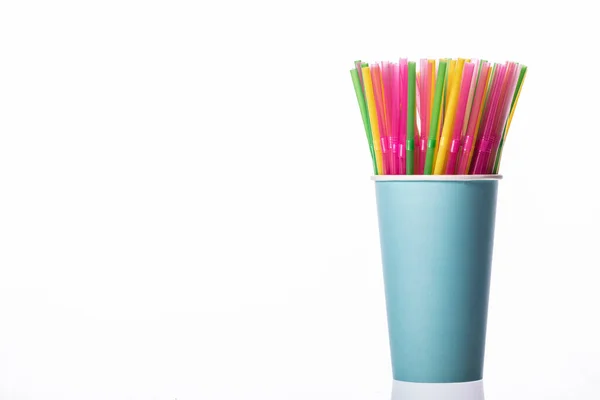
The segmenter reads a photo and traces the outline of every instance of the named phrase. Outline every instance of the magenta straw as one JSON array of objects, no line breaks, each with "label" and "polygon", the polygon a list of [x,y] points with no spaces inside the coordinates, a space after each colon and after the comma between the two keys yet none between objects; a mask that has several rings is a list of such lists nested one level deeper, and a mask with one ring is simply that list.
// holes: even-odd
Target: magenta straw
[{"label": "magenta straw", "polygon": [[381,83],[383,87],[381,92],[383,113],[385,126],[385,134],[384,138],[386,145],[386,153],[381,155],[384,157],[385,170],[387,174],[392,174],[392,154],[391,147],[392,149],[391,130],[390,111],[389,96],[388,70],[389,62],[380,62],[381,79]]},{"label": "magenta straw", "polygon": [[459,95],[459,101],[457,106],[451,144],[446,167],[445,174],[455,174],[458,152],[459,152],[461,136],[467,104],[469,97],[470,88],[474,65],[473,63],[465,63],[464,65],[461,85]]},{"label": "magenta straw", "polygon": [[408,92],[408,59],[400,59],[400,83],[399,87],[400,91],[400,125],[399,144],[400,148],[399,157],[399,175],[406,175],[406,150],[407,128],[407,114]]},{"label": "magenta straw", "polygon": [[[414,153],[413,174],[420,174],[419,172],[414,170],[418,167],[418,166],[420,162],[420,153],[419,149],[416,145],[413,153]],[[414,142],[418,144],[420,144],[420,133],[418,125],[415,116],[414,131]],[[416,98],[416,93],[415,96]]]},{"label": "magenta straw", "polygon": [[400,107],[400,92],[399,88],[400,80],[400,72],[398,63],[392,63],[392,107],[394,111],[392,121],[392,149],[394,158],[393,167],[393,174],[399,174],[399,167],[400,145],[399,134],[400,116],[398,111]]},{"label": "magenta straw", "polygon": [[420,88],[421,83],[419,78],[415,77],[415,96],[416,112],[414,120],[414,140],[415,146],[414,151],[413,174],[422,174],[419,172],[420,156],[420,143],[421,139],[419,129],[419,125],[421,122],[419,121],[422,111],[421,107]]},{"label": "magenta straw", "polygon": [[428,130],[427,126],[429,117],[429,109],[428,111],[430,93],[428,89],[430,85],[428,85],[429,81],[429,65],[427,59],[420,59],[420,84],[417,93],[419,97],[420,109],[419,111],[421,124],[421,131],[420,140],[417,146],[418,161],[416,164],[416,174],[424,174],[424,165],[425,161]]},{"label": "magenta straw", "polygon": [[421,173],[424,173],[427,149],[427,141],[429,140],[431,112],[432,103],[430,98],[431,96],[432,82],[432,78],[435,73],[435,63],[432,69],[428,59],[427,62],[427,75],[425,79],[424,93],[426,94],[425,109],[425,126],[421,130]]},{"label": "magenta straw", "polygon": [[388,174],[396,174],[397,164],[397,151],[394,137],[395,135],[394,130],[395,126],[394,117],[394,96],[395,92],[393,84],[393,66],[388,62],[382,62],[382,78],[384,89],[384,96],[386,115],[386,135],[388,154],[386,170]]}]

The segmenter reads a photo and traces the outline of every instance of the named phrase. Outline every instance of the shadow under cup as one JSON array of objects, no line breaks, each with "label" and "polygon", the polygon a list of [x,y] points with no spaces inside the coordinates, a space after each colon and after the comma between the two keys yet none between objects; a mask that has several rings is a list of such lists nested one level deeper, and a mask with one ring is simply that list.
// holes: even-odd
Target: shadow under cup
[{"label": "shadow under cup", "polygon": [[484,176],[375,176],[375,180],[390,346],[394,381],[423,383],[452,383],[480,381],[483,373],[488,303],[498,182],[500,175]]}]

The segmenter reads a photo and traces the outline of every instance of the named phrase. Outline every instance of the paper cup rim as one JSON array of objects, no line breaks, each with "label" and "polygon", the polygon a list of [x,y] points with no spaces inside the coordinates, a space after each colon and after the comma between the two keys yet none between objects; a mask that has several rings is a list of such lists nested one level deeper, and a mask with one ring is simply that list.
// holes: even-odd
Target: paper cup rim
[{"label": "paper cup rim", "polygon": [[372,180],[377,182],[388,181],[491,181],[489,180],[496,181],[503,179],[502,175],[494,174],[487,175],[377,175],[371,176]]}]

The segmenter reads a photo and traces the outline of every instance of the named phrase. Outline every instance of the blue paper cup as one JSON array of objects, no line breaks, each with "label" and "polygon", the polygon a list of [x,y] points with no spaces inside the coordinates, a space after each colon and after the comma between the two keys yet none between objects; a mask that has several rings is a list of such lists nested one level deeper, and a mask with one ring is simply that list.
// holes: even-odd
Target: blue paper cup
[{"label": "blue paper cup", "polygon": [[[467,400],[484,398],[482,386],[487,316],[498,182],[501,177],[497,175],[483,176],[374,176],[375,182],[391,354],[394,383],[394,399],[442,398]],[[419,397],[420,390],[429,393]],[[437,396],[431,391],[442,390]]]}]

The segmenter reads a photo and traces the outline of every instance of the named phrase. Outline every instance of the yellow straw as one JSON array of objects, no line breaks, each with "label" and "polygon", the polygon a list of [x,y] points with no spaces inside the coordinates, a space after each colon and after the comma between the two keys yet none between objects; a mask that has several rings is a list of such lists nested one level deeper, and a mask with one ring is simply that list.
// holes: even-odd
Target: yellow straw
[{"label": "yellow straw", "polygon": [[[440,137],[442,129],[443,113],[444,112],[440,112],[438,124],[438,126],[436,138],[436,146],[434,154],[433,167],[434,169],[437,158],[437,156],[439,149]],[[447,89],[443,88],[442,99],[445,95]],[[446,80],[447,78],[447,74],[445,78]]]},{"label": "yellow straw", "polygon": [[445,92],[444,98],[445,100],[443,110],[444,113],[447,112],[449,102],[448,97],[452,95],[451,90],[453,82],[455,68],[456,66],[456,60],[451,60],[449,64],[449,67],[447,75],[448,79],[447,85],[447,89]]},{"label": "yellow straw", "polygon": [[445,116],[438,154],[435,165],[434,174],[440,175],[444,173],[448,149],[453,128],[460,88],[462,73],[465,61],[464,59],[458,59],[454,69],[454,75],[448,98],[447,112]]},{"label": "yellow straw", "polygon": [[[383,71],[380,67],[379,81],[381,98],[380,101],[382,105],[383,111],[383,122],[385,126],[386,131],[389,126],[390,122],[391,121],[388,121],[387,109],[386,104],[384,88],[383,77]],[[387,133],[388,136],[391,133]]]},{"label": "yellow straw", "polygon": [[448,72],[448,76],[449,78],[448,82],[448,86],[451,87],[453,80],[454,75],[454,71],[456,64],[456,60],[451,60]]},{"label": "yellow straw", "polygon": [[383,174],[383,169],[382,154],[380,138],[380,134],[377,117],[372,79],[369,67],[362,67],[362,72],[369,115],[372,132],[373,146],[375,151],[375,155],[378,174]]}]

